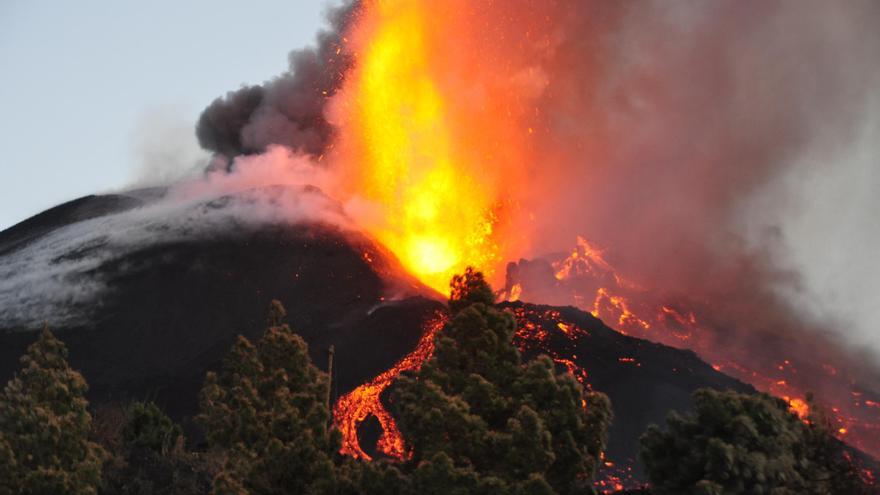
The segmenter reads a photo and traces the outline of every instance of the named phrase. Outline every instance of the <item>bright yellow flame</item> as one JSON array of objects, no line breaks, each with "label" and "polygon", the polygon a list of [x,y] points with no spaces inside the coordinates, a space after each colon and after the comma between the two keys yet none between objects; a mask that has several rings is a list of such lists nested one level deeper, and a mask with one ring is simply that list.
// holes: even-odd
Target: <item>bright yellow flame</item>
[{"label": "bright yellow flame", "polygon": [[374,232],[383,243],[395,252],[406,267],[435,289],[445,290],[452,274],[468,264],[485,265],[493,253],[487,246],[491,232],[489,199],[471,176],[461,156],[457,157],[445,101],[431,75],[423,33],[425,22],[424,11],[400,2],[387,1],[375,4],[375,14],[382,19],[364,54],[359,57],[361,67],[356,85],[356,116],[365,145],[363,163],[367,175],[365,196],[386,206],[384,224]]},{"label": "bright yellow flame", "polygon": [[[498,214],[502,192],[501,181],[516,175],[514,157],[522,158],[510,136],[516,119],[510,118],[512,105],[498,102],[508,94],[497,85],[476,91],[468,78],[478,70],[478,55],[449,52],[447,31],[451,26],[466,31],[455,19],[453,6],[431,9],[419,2],[400,0],[383,0],[368,3],[350,40],[357,64],[341,94],[344,160],[353,163],[349,179],[354,194],[377,211],[357,220],[397,256],[405,267],[429,286],[446,293],[451,276],[470,265],[491,274],[501,259],[498,237]],[[467,2],[458,2],[458,8],[467,8]]]}]

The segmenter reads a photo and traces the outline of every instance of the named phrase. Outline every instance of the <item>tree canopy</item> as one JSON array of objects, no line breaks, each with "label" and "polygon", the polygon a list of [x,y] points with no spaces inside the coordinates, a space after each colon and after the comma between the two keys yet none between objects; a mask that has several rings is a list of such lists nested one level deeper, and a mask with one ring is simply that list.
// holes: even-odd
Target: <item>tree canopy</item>
[{"label": "tree canopy", "polygon": [[200,396],[201,414],[199,418],[204,428],[209,445],[225,451],[226,459],[223,469],[214,480],[214,492],[220,494],[244,494],[326,493],[335,480],[333,458],[339,447],[339,434],[330,428],[330,414],[325,401],[328,384],[327,376],[311,364],[306,343],[283,322],[285,311],[280,302],[273,301],[269,311],[268,328],[256,346],[240,335],[227,358],[220,373],[209,373]]},{"label": "tree canopy", "polygon": [[122,430],[122,440],[128,448],[144,448],[163,454],[171,451],[182,437],[182,429],[177,425],[153,402],[135,402],[130,404],[126,413],[126,422]]},{"label": "tree canopy", "polygon": [[394,387],[391,406],[400,428],[411,447],[411,456],[405,468],[412,470],[412,493],[497,493],[564,494],[590,492],[599,456],[604,446],[606,430],[611,420],[610,402],[605,395],[585,392],[580,384],[566,372],[558,373],[553,362],[545,356],[524,364],[512,341],[516,323],[511,315],[494,307],[493,292],[480,273],[469,269],[466,273],[453,279],[450,301],[451,320],[437,336],[434,356],[415,374],[402,377]]},{"label": "tree canopy", "polygon": [[705,495],[728,494],[849,494],[868,493],[852,466],[844,457],[842,446],[822,424],[812,418],[805,421],[790,411],[786,401],[764,394],[748,394],[701,389],[694,394],[694,412],[685,416],[674,412],[667,417],[667,431],[652,425],[641,439],[642,455],[654,492],[658,494],[695,494]]},{"label": "tree canopy", "polygon": [[22,369],[5,387],[0,396],[0,494],[20,494],[91,495],[96,493],[100,483],[104,450],[89,439],[91,417],[85,397],[87,386],[83,377],[69,366],[66,346],[46,327],[21,359]]}]

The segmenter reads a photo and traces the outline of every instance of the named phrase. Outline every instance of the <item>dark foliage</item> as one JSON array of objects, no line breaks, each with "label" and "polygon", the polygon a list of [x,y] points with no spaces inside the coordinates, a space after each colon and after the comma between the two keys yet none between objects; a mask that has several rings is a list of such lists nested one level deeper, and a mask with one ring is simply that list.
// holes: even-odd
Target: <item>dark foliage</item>
[{"label": "dark foliage", "polygon": [[223,467],[214,480],[214,492],[220,494],[242,494],[328,493],[336,481],[333,457],[339,447],[339,434],[330,428],[330,416],[326,401],[327,376],[311,364],[305,342],[286,325],[281,323],[285,313],[280,303],[273,300],[268,319],[269,327],[255,347],[244,336],[239,338],[228,356],[220,373],[209,373],[200,397],[202,412],[199,418],[204,427],[209,446],[223,452],[225,459]]},{"label": "dark foliage", "polygon": [[68,365],[66,346],[46,327],[21,359],[22,369],[6,386],[0,396],[0,495],[65,494],[88,495],[95,494],[99,485],[104,452],[100,446],[89,440],[91,417],[85,397],[87,385],[83,377]]},{"label": "dark foliage", "polygon": [[186,451],[184,438],[178,425],[174,424],[154,402],[135,402],[124,407],[104,407],[96,416],[96,434],[111,455],[104,467],[104,476],[101,493],[109,495],[147,495],[171,493],[183,495],[207,494],[210,489],[212,467],[209,458],[203,454]]},{"label": "dark foliage", "polygon": [[584,392],[582,386],[567,373],[557,373],[553,362],[545,356],[524,364],[512,340],[516,325],[511,315],[493,306],[493,293],[481,274],[469,269],[466,273],[453,279],[449,304],[453,318],[437,337],[435,354],[416,375],[402,377],[394,389],[391,405],[401,429],[411,446],[412,455],[405,467],[411,474],[411,493],[589,493],[599,456],[604,446],[606,430],[611,420],[610,403],[605,395]]},{"label": "dark foliage", "polygon": [[806,423],[790,411],[786,401],[764,394],[745,394],[704,389],[694,394],[695,412],[687,416],[671,413],[667,420],[668,431],[652,425],[642,437],[642,454],[655,494],[774,494],[850,494],[869,493],[844,455],[839,443],[826,428],[812,421]]},{"label": "dark foliage", "polygon": [[182,439],[182,429],[177,425],[152,402],[135,402],[129,406],[126,423],[122,431],[122,438],[125,445],[131,449],[147,449],[162,454],[170,452]]}]

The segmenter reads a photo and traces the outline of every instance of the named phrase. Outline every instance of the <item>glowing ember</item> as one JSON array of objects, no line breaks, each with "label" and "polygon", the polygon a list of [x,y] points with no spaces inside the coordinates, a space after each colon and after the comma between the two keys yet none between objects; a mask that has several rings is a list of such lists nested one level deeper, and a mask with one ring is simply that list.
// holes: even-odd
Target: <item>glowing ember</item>
[{"label": "glowing ember", "polygon": [[621,331],[634,326],[639,327],[643,330],[647,330],[652,327],[648,322],[638,317],[630,310],[626,299],[620,296],[610,295],[607,289],[601,288],[597,291],[591,312],[595,317],[599,318],[605,315],[617,315],[617,322]]},{"label": "glowing ember", "polygon": [[572,276],[591,275],[598,278],[609,274],[615,277],[616,282],[620,282],[611,266],[604,259],[602,250],[593,245],[581,236],[577,236],[575,248],[568,257],[560,261],[553,263],[556,279],[563,280]]},{"label": "glowing ember", "polygon": [[785,398],[789,404],[790,410],[796,414],[801,418],[807,418],[810,411],[809,406],[804,400],[796,398],[793,399]]},{"label": "glowing ember", "polygon": [[502,299],[508,301],[513,302],[518,301],[520,297],[522,292],[522,288],[521,284],[514,284],[511,289],[509,294],[503,296]]},{"label": "glowing ember", "polygon": [[374,416],[379,422],[383,432],[376,446],[378,451],[393,458],[404,459],[407,455],[404,440],[393,418],[381,402],[380,395],[402,372],[416,370],[432,355],[434,348],[434,336],[446,324],[448,317],[444,314],[438,313],[424,326],[424,331],[415,350],[404,357],[390,369],[377,376],[369,382],[358,387],[338,400],[333,410],[334,421],[343,438],[340,452],[357,458],[372,459],[361,449],[357,431],[359,425],[369,417]]},{"label": "glowing ember", "polygon": [[623,490],[629,490],[643,488],[645,484],[636,479],[633,472],[634,461],[630,460],[625,463],[616,463],[606,460],[599,465],[597,478],[594,484],[595,489],[600,493],[606,494],[613,493]]},{"label": "glowing ember", "polygon": [[[523,352],[530,350],[537,350],[549,356],[555,362],[563,367],[581,383],[587,391],[593,389],[588,380],[588,372],[574,361],[576,355],[564,356],[550,344],[551,334],[548,329],[556,328],[567,341],[576,341],[587,334],[585,330],[570,322],[564,320],[559,312],[553,309],[540,311],[523,306],[510,309],[518,323],[514,341],[518,348]],[[634,460],[623,463],[615,463],[605,458],[604,454],[593,486],[601,493],[610,493],[624,489],[640,488],[644,484],[636,479],[633,472]],[[633,358],[619,358],[620,362],[633,364],[639,366],[638,362]]]}]

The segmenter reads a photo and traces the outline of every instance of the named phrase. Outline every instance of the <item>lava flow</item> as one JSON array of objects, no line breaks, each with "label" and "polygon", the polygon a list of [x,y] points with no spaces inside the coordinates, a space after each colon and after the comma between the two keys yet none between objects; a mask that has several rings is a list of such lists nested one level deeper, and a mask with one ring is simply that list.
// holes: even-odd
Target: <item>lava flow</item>
[{"label": "lava flow", "polygon": [[[517,325],[517,330],[514,337],[514,343],[521,352],[538,352],[548,356],[581,383],[585,390],[593,390],[587,370],[575,362],[577,355],[559,350],[558,343],[551,343],[552,337],[560,337],[572,344],[586,335],[586,331],[571,322],[564,320],[558,310],[552,309],[539,310],[524,306],[518,306],[508,310],[514,315]],[[600,493],[611,493],[618,490],[639,488],[644,484],[635,478],[633,471],[633,461],[617,463],[603,456],[594,485]],[[633,358],[621,358],[621,362],[632,362],[638,365]]]},{"label": "lava flow", "polygon": [[[524,298],[552,302],[556,304],[573,304],[612,324],[621,333],[693,350],[713,364],[714,368],[788,401],[793,412],[806,419],[811,413],[806,394],[813,392],[830,417],[834,429],[842,440],[875,456],[880,454],[880,428],[878,398],[858,387],[857,381],[829,363],[818,364],[794,356],[775,360],[717,344],[721,329],[697,316],[711,313],[697,304],[675,299],[644,288],[620,275],[605,258],[602,251],[579,236],[576,248],[564,257],[551,261],[523,262],[508,269],[508,283],[500,295],[503,300],[514,301]],[[551,272],[553,276],[539,280],[529,276],[533,272]],[[542,271],[529,267],[532,263],[553,268]]]},{"label": "lava flow", "polygon": [[376,446],[378,451],[392,458],[403,459],[407,457],[407,453],[404,440],[393,418],[381,402],[381,394],[402,372],[418,370],[425,361],[430,358],[434,350],[434,336],[446,324],[448,317],[442,313],[438,313],[425,323],[423,333],[415,349],[404,357],[388,370],[384,372],[340,398],[335,405],[333,411],[334,422],[342,435],[342,444],[341,453],[370,460],[370,456],[361,448],[358,436],[358,426],[372,415],[378,420],[383,431]]}]

